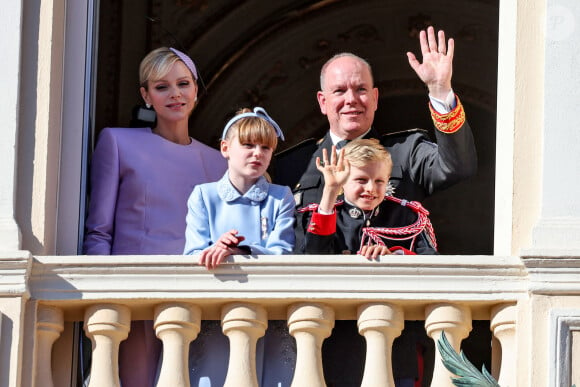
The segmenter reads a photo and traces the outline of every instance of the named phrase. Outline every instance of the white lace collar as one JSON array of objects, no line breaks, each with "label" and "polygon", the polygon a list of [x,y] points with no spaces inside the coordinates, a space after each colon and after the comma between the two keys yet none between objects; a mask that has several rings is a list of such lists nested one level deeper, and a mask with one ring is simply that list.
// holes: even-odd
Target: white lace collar
[{"label": "white lace collar", "polygon": [[219,197],[223,200],[227,202],[233,201],[241,197],[243,197],[251,201],[260,202],[266,199],[269,189],[269,183],[262,175],[251,188],[243,195],[232,185],[226,172],[222,178],[217,183],[217,189]]}]

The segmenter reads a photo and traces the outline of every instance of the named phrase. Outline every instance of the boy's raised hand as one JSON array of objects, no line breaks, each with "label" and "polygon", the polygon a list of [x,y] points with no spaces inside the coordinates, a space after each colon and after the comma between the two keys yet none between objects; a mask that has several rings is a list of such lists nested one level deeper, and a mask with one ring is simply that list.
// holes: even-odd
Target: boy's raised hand
[{"label": "boy's raised hand", "polygon": [[331,150],[330,161],[329,159],[327,150],[323,148],[322,155],[322,162],[318,156],[316,159],[316,168],[324,175],[325,187],[332,188],[340,190],[347,180],[350,172],[350,164],[344,157],[344,153],[342,148],[337,154],[335,145],[333,145]]},{"label": "boy's raised hand", "polygon": [[342,186],[347,182],[350,171],[350,165],[344,157],[344,151],[342,148],[336,155],[336,148],[333,144],[329,161],[328,157],[328,153],[325,148],[322,151],[322,163],[319,156],[316,159],[316,167],[324,177],[324,187],[318,208],[319,212],[329,214],[333,212],[336,199],[342,190]]}]

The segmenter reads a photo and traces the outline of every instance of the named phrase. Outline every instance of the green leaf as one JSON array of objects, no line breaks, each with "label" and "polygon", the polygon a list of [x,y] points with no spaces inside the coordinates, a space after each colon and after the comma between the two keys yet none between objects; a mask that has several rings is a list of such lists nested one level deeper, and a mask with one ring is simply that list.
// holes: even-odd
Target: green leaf
[{"label": "green leaf", "polygon": [[462,350],[459,355],[450,344],[446,337],[445,332],[442,332],[441,336],[437,343],[438,349],[441,355],[444,366],[452,373],[459,377],[452,377],[452,381],[455,386],[500,387],[496,380],[491,376],[484,365],[481,372],[467,359]]}]

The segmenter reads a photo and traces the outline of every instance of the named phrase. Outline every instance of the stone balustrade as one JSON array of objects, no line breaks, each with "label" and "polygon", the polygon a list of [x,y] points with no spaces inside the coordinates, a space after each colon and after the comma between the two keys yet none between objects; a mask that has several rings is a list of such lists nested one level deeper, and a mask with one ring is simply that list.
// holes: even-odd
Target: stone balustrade
[{"label": "stone balustrade", "polygon": [[334,325],[334,311],[329,307],[321,304],[299,303],[290,307],[288,313],[288,324],[291,334],[296,340],[297,354],[297,358],[292,386],[296,387],[308,385],[314,387],[323,387],[325,385],[322,367],[322,360],[321,351],[323,340],[329,336]]},{"label": "stone balustrade", "polygon": [[[461,341],[467,337],[472,328],[471,323],[471,311],[468,306],[448,303],[439,303],[426,306],[426,319],[425,324],[428,334],[436,343],[440,338],[444,331],[450,343],[457,353],[460,351]],[[453,387],[452,378],[453,375],[444,367],[439,351],[436,351],[432,385],[443,387]]]},{"label": "stone balustrade", "polygon": [[186,387],[190,385],[189,381],[188,364],[188,350],[190,342],[196,338],[200,330],[201,322],[201,311],[199,307],[185,303],[167,303],[159,305],[155,309],[154,326],[157,337],[161,339],[164,347],[162,365],[160,375],[158,381],[158,386]]},{"label": "stone balustrade", "polygon": [[361,385],[361,387],[382,386],[394,386],[394,381],[392,371],[392,346],[394,341],[402,332],[404,325],[404,314],[403,310],[400,306],[384,303],[372,303],[359,306],[358,312],[358,325],[360,334],[365,337],[367,349],[365,363],[365,369]]},{"label": "stone balustrade", "polygon": [[226,304],[222,309],[222,325],[224,334],[229,337],[230,345],[230,352],[228,369],[224,387],[233,387],[240,386],[257,387],[258,383],[255,358],[256,354],[256,344],[258,339],[264,335],[267,325],[267,314],[265,309],[261,306],[241,303]]},{"label": "stone balustrade", "polygon": [[[494,355],[498,364],[496,377],[506,385],[515,385],[515,364],[516,308],[518,300],[525,295],[524,274],[520,261],[496,257],[474,258],[472,262],[465,263],[465,257],[394,257],[371,263],[358,257],[308,256],[260,257],[256,259],[236,257],[213,272],[194,265],[188,257],[148,257],[39,257],[33,266],[30,281],[31,297],[39,301],[36,356],[36,385],[51,385],[45,381],[51,380],[51,346],[65,327],[65,322],[84,321],[84,329],[93,344],[90,386],[118,386],[118,352],[120,342],[127,337],[132,320],[151,319],[164,347],[158,386],[189,386],[188,361],[190,343],[197,338],[204,320],[221,320],[222,330],[229,340],[230,352],[225,386],[258,386],[256,374],[256,343],[265,333],[269,320],[286,320],[289,332],[296,342],[296,360],[292,386],[325,386],[321,348],[325,339],[332,335],[335,320],[356,320],[367,349],[362,386],[394,386],[391,363],[393,341],[401,334],[406,320],[424,320],[427,334],[436,341],[443,331],[456,351],[470,332],[472,319],[490,320],[490,327],[501,347]],[[450,375],[436,354],[432,386],[451,386]],[[63,385],[62,381],[54,381],[54,385]]]},{"label": "stone balustrade", "polygon": [[127,306],[111,304],[95,304],[86,309],[85,315],[85,334],[91,339],[93,351],[90,382],[89,387],[109,386],[114,387],[120,387],[120,383],[118,373],[118,358],[120,342],[127,338],[131,321],[130,310]]},{"label": "stone balustrade", "polygon": [[38,311],[36,327],[36,334],[38,346],[37,351],[39,361],[36,368],[37,370],[35,377],[35,384],[39,386],[53,387],[54,385],[51,367],[52,361],[52,348],[54,343],[58,338],[64,329],[63,313],[59,308],[45,306],[41,306]]}]

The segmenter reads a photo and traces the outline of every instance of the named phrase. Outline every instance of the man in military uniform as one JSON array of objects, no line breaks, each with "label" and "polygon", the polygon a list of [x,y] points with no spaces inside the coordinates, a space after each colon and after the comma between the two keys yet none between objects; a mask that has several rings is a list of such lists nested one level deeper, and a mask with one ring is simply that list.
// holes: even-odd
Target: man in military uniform
[{"label": "man in military uniform", "polygon": [[[329,152],[333,143],[339,150],[343,142],[359,138],[378,138],[390,153],[393,161],[393,169],[390,182],[395,196],[409,200],[420,201],[437,190],[446,188],[475,174],[477,166],[477,157],[472,132],[466,120],[462,105],[452,90],[451,84],[454,43],[452,38],[446,45],[444,32],[440,30],[437,39],[433,27],[419,33],[423,62],[419,62],[413,53],[407,53],[410,65],[428,88],[430,101],[429,107],[435,127],[436,143],[431,141],[424,130],[415,130],[400,132],[381,136],[372,126],[378,103],[378,90],[374,85],[371,67],[365,60],[350,53],[337,54],[325,63],[321,71],[321,89],[317,94],[321,112],[327,116],[330,129],[320,141],[303,143],[276,156],[274,179],[276,183],[292,186],[298,208],[320,201],[324,184],[322,175],[316,168],[315,162],[317,157],[321,157],[323,148]],[[390,217],[390,221],[383,224],[407,225],[414,221],[408,211],[402,210],[382,215]],[[303,216],[297,213],[297,252],[301,245],[306,225],[301,221]]]},{"label": "man in military uniform", "polygon": [[[459,98],[453,93],[451,85],[454,44],[453,38],[446,41],[444,31],[439,31],[436,37],[434,28],[430,27],[425,31],[421,31],[419,37],[423,63],[419,62],[413,53],[407,53],[409,64],[428,88],[430,102],[429,107],[435,127],[436,143],[432,142],[423,130],[415,130],[381,136],[372,126],[378,103],[378,90],[374,85],[371,67],[365,60],[350,53],[337,54],[323,65],[320,76],[321,90],[316,94],[321,111],[329,120],[329,132],[318,142],[308,142],[279,154],[275,161],[275,183],[292,186],[298,209],[320,201],[324,184],[323,177],[316,167],[316,158],[321,157],[323,148],[329,152],[333,144],[340,148],[343,142],[359,138],[378,138],[392,156],[393,167],[390,183],[394,189],[394,195],[411,201],[420,201],[434,192],[448,187],[475,174],[477,167],[477,157],[472,132],[465,118],[465,114]],[[417,219],[401,206],[400,210],[381,211],[379,216],[386,218],[379,223],[392,227],[409,225]],[[296,251],[301,251],[307,219],[303,213],[297,212],[296,237]],[[332,375],[333,371],[325,370],[328,384],[333,384]],[[394,364],[395,378],[399,368]],[[335,375],[334,380],[341,380],[341,376]],[[342,372],[338,364],[336,372]],[[397,344],[393,350],[397,353]],[[306,166],[304,160],[309,160]]]}]

